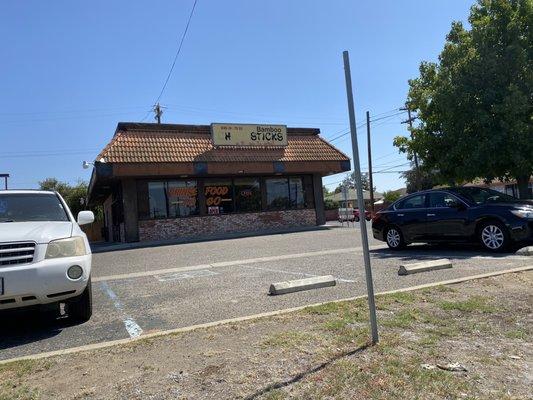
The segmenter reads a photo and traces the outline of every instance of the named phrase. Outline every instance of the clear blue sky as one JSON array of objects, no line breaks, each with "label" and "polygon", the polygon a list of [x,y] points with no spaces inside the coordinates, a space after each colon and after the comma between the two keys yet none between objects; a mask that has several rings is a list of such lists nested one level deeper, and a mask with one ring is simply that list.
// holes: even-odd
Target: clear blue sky
[{"label": "clear blue sky", "polygon": [[[466,20],[472,0],[440,0],[313,1],[305,0],[233,1],[199,0],[184,46],[161,102],[166,107],[162,122],[202,124],[217,122],[283,123],[292,126],[319,127],[324,138],[333,138],[348,128],[348,121],[342,57],[342,50],[350,50],[358,125],[363,122],[365,110],[378,114],[396,109],[404,103],[408,87],[407,80],[417,76],[420,60],[436,60],[453,20]],[[78,179],[89,180],[90,170],[82,170],[82,160],[94,160],[100,149],[111,139],[118,121],[141,121],[159,93],[169,69],[194,0],[134,1],[129,0],[57,1],[0,1],[0,172],[11,173],[10,187],[15,188],[36,187],[39,180],[52,176],[74,184]],[[373,127],[373,154],[376,171],[407,162],[392,146],[393,136],[407,133],[399,115],[376,123]],[[401,187],[405,184],[397,174],[376,174],[375,183],[379,191]],[[363,170],[367,169],[365,129],[360,131],[361,162]],[[332,142],[351,155],[349,136]],[[342,176],[336,175],[323,180],[333,188]]]}]

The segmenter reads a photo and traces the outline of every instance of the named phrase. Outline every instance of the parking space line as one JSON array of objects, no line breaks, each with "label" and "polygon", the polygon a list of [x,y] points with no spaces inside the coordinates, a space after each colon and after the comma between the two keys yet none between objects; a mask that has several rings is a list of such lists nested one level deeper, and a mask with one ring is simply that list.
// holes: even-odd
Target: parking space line
[{"label": "parking space line", "polygon": [[118,297],[106,282],[102,282],[101,285],[102,290],[110,297],[113,302],[115,307],[119,312],[130,338],[135,338],[141,335],[143,332],[142,328],[137,324],[133,318],[129,316],[125,313],[124,308]]},{"label": "parking space line", "polygon": [[[241,267],[257,270],[280,273],[296,275],[300,275],[310,277],[316,277],[321,275],[319,275],[306,273],[302,272],[290,271],[276,269],[260,267],[255,267],[247,265],[240,265]],[[337,281],[342,282],[348,283],[352,283],[356,282],[355,280],[351,280],[340,278],[336,278]]]},{"label": "parking space line", "polygon": [[207,270],[197,270],[199,271],[180,272],[171,274],[155,275],[153,276],[160,282],[164,282],[175,281],[194,278],[210,276],[218,275],[218,273],[213,271]]},{"label": "parking space line", "polygon": [[[189,266],[171,268],[122,274],[104,276],[91,278],[93,282],[98,282],[116,280],[128,279],[173,273],[189,271],[233,266],[283,260],[322,256],[324,255],[345,254],[355,252],[362,251],[362,247],[352,247],[350,248],[343,248],[310,252],[287,254],[283,255],[254,258],[237,260],[211,263],[212,264],[204,264]],[[379,245],[369,247],[373,250],[386,249],[388,246]]]}]

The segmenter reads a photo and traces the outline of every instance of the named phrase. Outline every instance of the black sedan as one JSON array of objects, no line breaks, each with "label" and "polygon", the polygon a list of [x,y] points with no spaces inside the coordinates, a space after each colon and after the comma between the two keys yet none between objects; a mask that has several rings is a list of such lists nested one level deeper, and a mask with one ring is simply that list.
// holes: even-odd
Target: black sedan
[{"label": "black sedan", "polygon": [[386,242],[391,249],[401,249],[410,243],[417,242],[433,243],[438,242],[478,242],[487,250],[495,252],[506,250],[514,242],[533,242],[533,201],[520,200],[513,197],[490,189],[478,187],[454,187],[418,192],[401,198],[386,209],[378,212],[373,219],[372,226],[374,238]]}]

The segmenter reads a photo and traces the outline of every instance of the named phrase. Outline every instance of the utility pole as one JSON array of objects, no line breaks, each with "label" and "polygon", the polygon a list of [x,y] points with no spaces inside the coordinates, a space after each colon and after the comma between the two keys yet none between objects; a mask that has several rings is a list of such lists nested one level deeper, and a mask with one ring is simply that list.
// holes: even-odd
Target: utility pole
[{"label": "utility pole", "polygon": [[[358,206],[360,211],[364,209],[364,203],[362,186],[360,162],[358,150],[358,144],[356,123],[355,116],[350,66],[348,51],[344,51],[343,54],[348,106],[352,144],[353,160],[356,184]],[[360,212],[360,227],[364,260],[368,299],[372,339],[372,343],[375,344],[379,341],[375,302],[372,274],[368,241],[366,220]]]},{"label": "utility pole", "polygon": [[4,178],[4,182],[5,190],[8,190],[8,178],[11,176],[8,174],[0,174],[0,178]]},{"label": "utility pole", "polygon": [[[413,127],[412,122],[417,118],[411,116],[411,111],[407,103],[406,103],[405,107],[400,109],[400,110],[405,111],[407,111],[408,115],[408,119],[406,121],[402,121],[402,123],[407,123],[409,124],[410,136],[412,140],[413,138],[413,133],[412,131]],[[418,157],[415,151],[414,156],[414,160],[416,169],[418,170],[419,165],[418,161]]]},{"label": "utility pole", "polygon": [[161,116],[163,113],[162,107],[161,107],[159,103],[158,103],[154,106],[155,118],[156,119],[158,124],[161,124]]},{"label": "utility pole", "polygon": [[373,176],[372,171],[372,166],[371,145],[370,122],[370,115],[368,110],[366,113],[367,136],[368,157],[369,177],[370,192],[371,212],[372,217],[375,211],[374,202]]}]

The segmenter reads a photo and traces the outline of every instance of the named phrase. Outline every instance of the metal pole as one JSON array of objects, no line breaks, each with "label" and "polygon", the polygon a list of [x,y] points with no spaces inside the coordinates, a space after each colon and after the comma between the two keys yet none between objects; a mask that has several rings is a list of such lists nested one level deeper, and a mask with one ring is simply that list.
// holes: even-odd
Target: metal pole
[{"label": "metal pole", "polygon": [[369,176],[370,194],[371,210],[371,214],[373,217],[375,211],[374,204],[374,193],[373,184],[372,165],[371,146],[370,123],[370,116],[369,111],[366,112],[367,130],[367,140],[368,156]]},{"label": "metal pole", "polygon": [[[353,160],[356,183],[357,197],[359,210],[364,210],[364,204],[358,146],[356,125],[352,87],[351,76],[348,51],[344,51],[343,54],[348,106],[352,144]],[[369,309],[371,327],[372,341],[373,345],[379,341],[377,323],[374,292],[367,233],[366,222],[364,215],[360,220],[360,226],[363,250]]]}]

